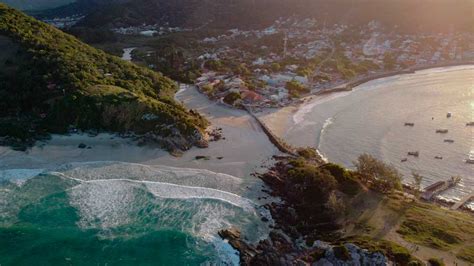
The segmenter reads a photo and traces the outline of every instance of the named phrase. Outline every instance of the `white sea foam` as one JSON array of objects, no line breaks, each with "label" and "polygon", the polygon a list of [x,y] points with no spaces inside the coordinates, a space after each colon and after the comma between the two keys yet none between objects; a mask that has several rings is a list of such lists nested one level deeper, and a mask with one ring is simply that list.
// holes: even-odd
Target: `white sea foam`
[{"label": "white sea foam", "polygon": [[304,122],[305,120],[305,116],[310,113],[311,113],[314,107],[318,105],[332,100],[337,98],[346,96],[350,94],[351,94],[351,90],[346,92],[338,92],[325,95],[321,96],[317,96],[312,100],[308,103],[301,106],[298,110],[293,116],[293,121],[295,124],[299,124]]},{"label": "white sea foam", "polygon": [[101,162],[71,163],[63,165],[53,170],[59,172],[71,178],[87,181],[106,179],[123,179],[151,181],[194,187],[202,187],[225,191],[238,194],[242,192],[242,180],[233,176],[201,169],[179,168],[164,166],[153,166],[133,163],[129,163],[106,161]]}]

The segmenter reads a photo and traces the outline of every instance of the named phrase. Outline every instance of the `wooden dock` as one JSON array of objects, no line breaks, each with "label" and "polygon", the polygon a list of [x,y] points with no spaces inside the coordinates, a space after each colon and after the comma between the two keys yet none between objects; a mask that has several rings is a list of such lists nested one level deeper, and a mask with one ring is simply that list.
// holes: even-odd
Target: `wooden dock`
[{"label": "wooden dock", "polygon": [[474,199],[474,192],[471,192],[471,193],[462,198],[461,200],[457,202],[452,206],[451,207],[452,210],[456,210],[458,209],[470,201]]}]

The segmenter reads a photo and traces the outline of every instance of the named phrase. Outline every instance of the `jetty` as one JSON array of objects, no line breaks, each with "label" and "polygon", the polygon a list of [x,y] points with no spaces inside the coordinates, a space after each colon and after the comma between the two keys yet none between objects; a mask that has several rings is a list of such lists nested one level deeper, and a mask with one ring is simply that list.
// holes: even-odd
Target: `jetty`
[{"label": "jetty", "polygon": [[458,177],[452,177],[451,179],[443,181],[440,181],[436,182],[429,186],[425,188],[423,194],[422,192],[421,198],[428,201],[432,200],[432,198],[449,189],[455,186],[460,182],[460,178]]},{"label": "jetty", "polygon": [[474,192],[471,192],[471,193],[462,198],[461,200],[457,202],[452,206],[451,207],[452,210],[456,210],[463,206],[467,203],[472,200],[474,200]]},{"label": "jetty", "polygon": [[269,140],[278,148],[278,150],[282,152],[293,156],[297,156],[297,154],[296,149],[295,149],[290,145],[280,138],[273,133],[269,127],[254,114],[250,107],[246,105],[242,105],[248,113],[255,119],[262,129],[264,133],[268,136]]}]

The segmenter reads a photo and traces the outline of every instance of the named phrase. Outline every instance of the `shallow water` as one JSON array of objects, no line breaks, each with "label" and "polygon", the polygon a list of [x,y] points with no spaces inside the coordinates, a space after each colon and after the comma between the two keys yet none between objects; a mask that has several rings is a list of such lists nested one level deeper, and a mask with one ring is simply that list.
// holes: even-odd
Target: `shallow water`
[{"label": "shallow water", "polygon": [[[295,124],[287,133],[286,138],[295,145],[317,147],[328,159],[351,167],[359,154],[368,153],[394,165],[405,175],[405,181],[411,182],[410,176],[412,171],[417,171],[425,177],[423,185],[428,185],[439,180],[444,180],[456,175],[463,177],[462,184],[442,195],[455,200],[474,190],[474,166],[463,162],[470,154],[474,154],[474,128],[465,126],[467,122],[474,121],[474,66],[463,66],[419,71],[414,74],[402,75],[372,81],[355,88],[354,92],[334,94],[305,104],[293,117]],[[420,151],[419,159],[407,156],[408,151]],[[449,130],[448,134],[435,134],[436,129],[445,128]],[[414,127],[403,126],[406,121],[415,123]],[[452,139],[455,143],[445,143],[444,139]],[[451,118],[445,117],[449,111],[453,114]],[[434,156],[443,156],[442,160],[435,159]],[[402,158],[408,158],[407,162],[401,163]]]}]

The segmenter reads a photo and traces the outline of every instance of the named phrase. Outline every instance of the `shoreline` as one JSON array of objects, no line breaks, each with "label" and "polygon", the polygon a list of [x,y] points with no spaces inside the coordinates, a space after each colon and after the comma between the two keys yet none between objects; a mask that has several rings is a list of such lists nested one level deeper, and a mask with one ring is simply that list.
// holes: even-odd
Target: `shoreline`
[{"label": "shoreline", "polygon": [[[357,78],[351,81],[338,85],[333,85],[326,89],[321,90],[307,95],[298,100],[303,100],[308,97],[321,95],[334,93],[338,92],[351,91],[356,87],[371,81],[388,77],[401,75],[408,74],[412,74],[418,71],[438,68],[460,66],[465,66],[474,65],[474,61],[455,61],[451,62],[448,62],[431,65],[416,66],[414,67],[386,72],[378,73],[373,74],[366,77]],[[302,102],[298,102],[297,105],[303,104]]]},{"label": "shoreline", "polygon": [[[290,140],[289,144],[294,146],[294,140],[291,144],[291,136],[288,140],[290,129],[298,123],[295,119],[295,115],[300,112],[304,112],[307,106],[311,107],[325,101],[330,100],[339,95],[348,95],[346,94],[337,92],[345,92],[350,93],[355,88],[373,80],[382,79],[388,77],[406,74],[413,74],[418,71],[434,69],[446,67],[467,66],[474,66],[474,62],[451,62],[449,63],[426,66],[422,66],[406,70],[395,71],[358,79],[350,83],[346,84],[344,88],[339,86],[331,90],[326,90],[323,92],[304,97],[302,101],[298,103],[281,108],[266,108],[260,111],[256,114],[259,119],[276,134],[279,138],[287,141]],[[441,198],[436,198],[429,202],[437,205],[449,208],[457,202],[454,200],[448,200]],[[465,205],[460,211],[468,212],[472,214],[473,210]],[[318,147],[315,147],[319,154],[323,155],[318,149]],[[409,185],[409,181],[407,181],[405,185]]]}]

